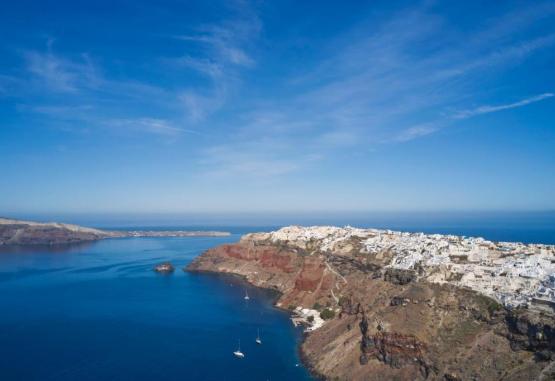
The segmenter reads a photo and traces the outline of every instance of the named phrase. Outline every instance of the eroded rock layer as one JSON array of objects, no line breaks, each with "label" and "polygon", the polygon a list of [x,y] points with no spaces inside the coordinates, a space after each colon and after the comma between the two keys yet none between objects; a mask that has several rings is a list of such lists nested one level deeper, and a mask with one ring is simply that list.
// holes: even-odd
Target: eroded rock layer
[{"label": "eroded rock layer", "polygon": [[[503,297],[495,298],[490,294],[460,284],[459,267],[434,269],[433,247],[426,244],[429,252],[415,251],[422,259],[409,266],[395,266],[400,255],[416,255],[414,250],[404,241],[401,249],[388,237],[390,244],[368,251],[368,239],[374,239],[376,231],[358,229],[355,235],[346,228],[342,237],[339,228],[307,228],[291,227],[276,232],[245,235],[238,243],[219,246],[202,254],[188,266],[187,270],[239,274],[255,285],[280,291],[277,306],[292,309],[299,307],[332,311],[325,323],[308,334],[301,348],[304,359],[314,372],[329,380],[550,380],[555,379],[555,319],[549,303],[538,305],[531,303],[510,304],[506,300],[529,300],[521,297],[511,298],[510,289],[502,289],[504,281],[496,288]],[[527,263],[520,255],[538,255],[537,262],[548,261],[553,248],[545,245],[526,247],[526,251],[505,253]],[[534,269],[539,276],[545,276],[545,269]],[[499,258],[495,248],[491,246],[492,258]],[[441,281],[431,276],[442,270]],[[543,282],[531,280],[530,284],[542,287]],[[449,258],[450,252],[441,251],[438,255]],[[482,263],[495,267],[486,257]]]}]

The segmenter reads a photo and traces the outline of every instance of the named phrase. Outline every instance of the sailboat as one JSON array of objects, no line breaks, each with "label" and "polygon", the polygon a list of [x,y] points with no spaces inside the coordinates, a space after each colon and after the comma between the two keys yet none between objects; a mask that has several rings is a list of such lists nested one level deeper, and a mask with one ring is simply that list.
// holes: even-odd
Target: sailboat
[{"label": "sailboat", "polygon": [[248,295],[247,289],[246,291],[245,289],[245,294],[244,298],[245,300],[249,300],[250,298]]},{"label": "sailboat", "polygon": [[241,353],[240,344],[240,339],[239,342],[238,349],[232,353],[237,357],[240,358],[244,358],[245,356],[245,355],[242,351]]},{"label": "sailboat", "polygon": [[262,344],[262,342],[260,338],[259,331],[259,329],[257,329],[257,337],[255,341],[258,344]]}]

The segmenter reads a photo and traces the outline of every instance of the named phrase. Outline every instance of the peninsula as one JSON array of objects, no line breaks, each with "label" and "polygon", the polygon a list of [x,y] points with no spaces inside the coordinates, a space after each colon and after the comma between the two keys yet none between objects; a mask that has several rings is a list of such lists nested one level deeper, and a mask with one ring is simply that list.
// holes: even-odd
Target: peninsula
[{"label": "peninsula", "polygon": [[216,231],[195,231],[173,230],[157,231],[159,230],[134,230],[130,231],[118,230],[102,230],[70,224],[58,223],[51,222],[47,223],[0,218],[0,245],[50,245],[65,244],[99,240],[109,238],[142,237],[195,237],[206,236],[210,237],[229,236],[231,233]]},{"label": "peninsula", "polygon": [[277,307],[289,309],[296,315],[295,319],[308,325],[306,338],[301,347],[301,355],[314,373],[328,380],[551,380],[555,379],[555,246],[490,241],[480,238],[353,228],[290,226],[273,232],[246,234],[238,243],[223,245],[207,251],[187,266],[186,271],[239,274],[255,286],[278,290],[282,294],[277,301]]}]

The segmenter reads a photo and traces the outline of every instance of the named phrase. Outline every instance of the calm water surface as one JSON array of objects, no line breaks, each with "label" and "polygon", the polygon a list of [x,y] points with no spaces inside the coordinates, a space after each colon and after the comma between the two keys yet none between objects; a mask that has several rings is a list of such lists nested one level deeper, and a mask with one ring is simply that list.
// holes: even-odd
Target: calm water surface
[{"label": "calm water surface", "polygon": [[[213,275],[184,273],[181,268],[206,249],[225,242],[235,242],[244,232],[270,230],[277,226],[255,227],[219,227],[212,225],[193,229],[219,229],[233,232],[229,238],[141,238],[108,240],[61,249],[41,248],[26,249],[0,248],[0,380],[268,380],[310,380],[309,372],[300,363],[297,348],[302,334],[292,326],[286,313],[272,307],[272,296],[266,291],[248,288],[251,300],[246,302],[243,298],[247,285],[235,278]],[[543,215],[523,215],[465,216],[429,219],[425,216],[353,221],[353,225],[471,236],[482,236],[494,240],[555,243],[555,213]],[[176,272],[169,276],[155,274],[152,269],[156,263],[169,260],[177,266]],[[336,220],[298,221],[304,223],[344,225],[350,221]],[[246,358],[241,360],[233,357],[239,339]],[[264,344],[259,346],[254,342],[258,328]]]},{"label": "calm water surface", "polygon": [[[292,326],[287,314],[272,307],[272,296],[266,291],[249,288],[250,302],[243,299],[246,285],[238,279],[215,275],[186,274],[180,269],[204,250],[221,243],[238,240],[238,235],[223,238],[141,238],[108,240],[59,250],[40,249],[24,250],[4,249],[0,254],[0,380],[294,380],[310,380],[308,373],[302,366],[296,349],[302,334]],[[155,263],[171,260],[178,268],[172,276],[156,275],[152,270]],[[246,359],[235,359],[231,353],[237,348],[239,338]],[[254,343],[259,328],[264,345]]]}]

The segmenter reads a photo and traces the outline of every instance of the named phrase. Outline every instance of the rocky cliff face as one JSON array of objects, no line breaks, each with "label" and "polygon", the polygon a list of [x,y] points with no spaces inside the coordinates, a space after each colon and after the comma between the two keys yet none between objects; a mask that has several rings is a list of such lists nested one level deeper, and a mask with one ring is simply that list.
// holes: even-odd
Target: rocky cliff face
[{"label": "rocky cliff face", "polygon": [[329,242],[329,235],[303,231],[304,236],[293,239],[273,239],[271,234],[254,234],[245,236],[238,244],[225,245],[209,250],[197,258],[188,266],[188,270],[239,274],[256,286],[275,289],[282,293],[276,304],[284,308],[300,307],[335,310],[335,317],[308,334],[301,348],[303,356],[315,373],[332,380],[516,380],[529,379],[548,380],[555,379],[555,318],[552,310],[528,305],[513,307],[477,291],[448,280],[451,274],[442,274],[446,281],[438,282],[428,278],[433,271],[427,263],[418,263],[406,269],[390,265],[395,261],[395,246],[389,246],[375,252],[365,251],[360,239],[343,239],[326,247]]},{"label": "rocky cliff face", "polygon": [[332,301],[329,295],[334,284],[334,275],[328,271],[322,258],[315,256],[308,256],[292,248],[261,244],[251,241],[243,241],[236,244],[226,244],[207,251],[201,256],[196,258],[187,268],[191,271],[205,271],[237,274],[245,277],[248,281],[256,286],[278,290],[282,294],[277,304],[285,308],[291,306],[311,306],[318,300]]}]

